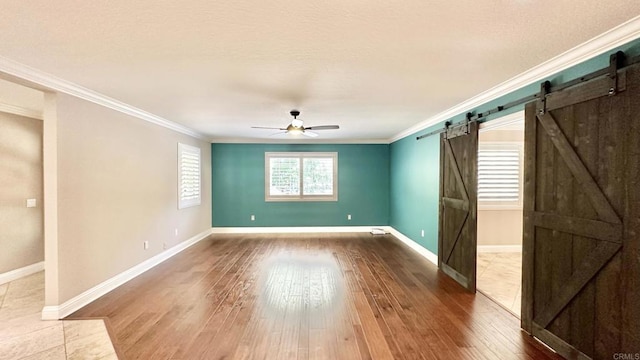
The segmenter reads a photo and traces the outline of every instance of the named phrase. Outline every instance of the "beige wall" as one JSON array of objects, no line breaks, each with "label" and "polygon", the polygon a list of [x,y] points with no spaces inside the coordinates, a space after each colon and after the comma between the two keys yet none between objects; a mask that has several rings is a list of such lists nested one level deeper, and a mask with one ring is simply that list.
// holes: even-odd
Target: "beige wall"
[{"label": "beige wall", "polygon": [[[43,199],[42,166],[42,121],[4,113],[0,112],[0,253],[0,274],[40,262],[44,260],[43,227],[43,213],[42,209]],[[38,206],[34,208],[26,208],[26,202],[27,198],[35,198]]]},{"label": "beige wall", "polygon": [[518,210],[478,210],[477,241],[479,246],[488,245],[522,245],[522,209]]},{"label": "beige wall", "polygon": [[[163,251],[163,243],[170,247],[211,228],[211,193],[210,144],[130,116],[72,97],[59,94],[57,103],[58,223],[59,301],[63,302]],[[200,147],[202,151],[202,202],[200,206],[177,210],[177,145],[178,141]],[[143,249],[143,241],[149,241],[149,250]],[[178,236],[173,232],[178,228]]]},{"label": "beige wall", "polygon": [[[522,245],[522,209],[496,210],[485,210],[479,205],[478,216],[478,223],[477,227],[478,235],[477,241],[479,246],[494,245]],[[490,130],[479,133],[479,140],[480,144],[488,142],[494,143],[505,142],[519,142],[524,143],[524,131],[506,130]]]},{"label": "beige wall", "polygon": [[524,130],[488,130],[479,133],[479,142],[519,142],[524,143]]}]

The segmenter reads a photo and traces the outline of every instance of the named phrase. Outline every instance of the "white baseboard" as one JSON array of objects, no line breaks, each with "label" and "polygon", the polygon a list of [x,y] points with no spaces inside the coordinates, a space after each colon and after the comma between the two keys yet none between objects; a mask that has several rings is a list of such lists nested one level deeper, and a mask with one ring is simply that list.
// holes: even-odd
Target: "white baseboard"
[{"label": "white baseboard", "polygon": [[[209,229],[135,266],[105,281],[58,306],[45,306],[42,311],[42,320],[56,320],[64,318],[121,285],[145,272],[207,237],[211,234],[254,233],[320,233],[343,232],[369,232],[374,228],[380,228],[387,231],[429,261],[437,265],[438,261],[438,256],[417,243],[392,227],[388,226],[346,226],[344,227],[218,227]],[[521,251],[521,246],[508,246],[478,246],[478,252],[512,252]],[[17,278],[43,270],[45,263],[40,263],[0,275],[0,279],[10,274],[29,268],[31,272],[25,273]]]},{"label": "white baseboard", "polygon": [[58,306],[45,306],[42,311],[42,320],[56,320],[61,319],[69,315],[99,298],[109,292],[143,273],[209,236],[212,232],[211,228],[177,245],[103,282]]},{"label": "white baseboard", "polygon": [[477,250],[478,253],[507,253],[522,252],[522,245],[478,245]]},{"label": "white baseboard", "polygon": [[406,236],[392,227],[385,227],[393,236],[397,238],[419,254],[431,262],[436,265],[438,264],[438,256]]},{"label": "white baseboard", "polygon": [[240,234],[245,233],[318,233],[363,232],[369,232],[374,228],[388,228],[385,226],[322,226],[318,227],[215,227],[211,230],[213,234],[231,234],[236,233]]},{"label": "white baseboard", "polygon": [[13,281],[18,279],[44,270],[44,262],[40,262],[10,271],[0,274],[0,285]]},{"label": "white baseboard", "polygon": [[253,233],[322,233],[355,232],[370,232],[374,228],[381,228],[397,238],[426,259],[437,265],[437,255],[428,250],[393,228],[389,226],[337,226],[332,227],[213,227],[212,234]]},{"label": "white baseboard", "polygon": [[59,306],[44,306],[41,313],[41,319],[46,321],[51,320],[58,320],[62,317],[59,317]]}]

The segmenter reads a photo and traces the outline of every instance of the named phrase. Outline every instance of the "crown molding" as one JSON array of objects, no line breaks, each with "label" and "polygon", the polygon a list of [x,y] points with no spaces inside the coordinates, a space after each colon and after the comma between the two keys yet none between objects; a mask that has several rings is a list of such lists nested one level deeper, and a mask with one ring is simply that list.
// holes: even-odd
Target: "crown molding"
[{"label": "crown molding", "polygon": [[0,103],[0,112],[2,112],[21,116],[35,119],[39,120],[43,120],[43,116],[42,112],[35,110],[25,108],[1,102]]},{"label": "crown molding", "polygon": [[387,142],[391,143],[461,114],[470,111],[479,106],[526,86],[549,77],[559,72],[581,63],[605,52],[621,46],[640,37],[640,15],[575,47],[512,78],[457,105],[419,123],[391,137]]},{"label": "crown molding", "polygon": [[196,138],[204,140],[209,140],[205,136],[187,127],[163,118],[97,92],[31,67],[5,57],[0,56],[0,72],[32,83],[51,91],[63,93],[97,104],[111,109],[169,129]]},{"label": "crown molding", "polygon": [[[295,143],[308,144],[312,143],[389,144],[420,131],[510,93],[527,85],[541,80],[557,73],[631,41],[640,38],[640,15],[565,52],[504,82],[463,102],[417,124],[387,139],[338,140],[328,141],[298,141],[288,142],[278,141],[273,143]],[[189,128],[145,111],[76,84],[54,76],[10,59],[0,56],[0,72],[31,82],[52,91],[68,94],[123,113],[190,136],[215,143],[270,143],[263,140],[247,139],[223,139],[217,138],[211,139]]]},{"label": "crown molding", "polygon": [[319,144],[389,144],[389,139],[317,139],[303,138],[292,140],[282,140],[264,139],[248,138],[211,138],[208,140],[212,143],[246,144],[302,144],[306,145]]}]

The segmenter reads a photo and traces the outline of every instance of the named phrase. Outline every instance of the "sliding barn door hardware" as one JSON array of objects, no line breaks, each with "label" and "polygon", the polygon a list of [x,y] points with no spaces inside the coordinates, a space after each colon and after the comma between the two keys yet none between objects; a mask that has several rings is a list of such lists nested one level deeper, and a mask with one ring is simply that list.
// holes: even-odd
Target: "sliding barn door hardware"
[{"label": "sliding barn door hardware", "polygon": [[465,135],[470,133],[471,129],[470,130],[471,119],[473,115],[471,112],[467,112],[464,123]]},{"label": "sliding barn door hardware", "polygon": [[623,66],[625,54],[621,51],[619,51],[610,55],[609,76],[611,82],[611,86],[609,90],[609,95],[615,95],[618,91],[618,70]]},{"label": "sliding barn door hardware", "polygon": [[546,95],[555,92],[604,76],[608,76],[611,80],[610,86],[608,91],[609,95],[614,95],[618,92],[624,90],[624,77],[619,76],[618,71],[623,68],[640,63],[640,56],[636,56],[627,60],[626,54],[622,50],[610,55],[610,63],[608,67],[595,71],[580,77],[557,85],[552,85],[548,80],[541,84],[541,91],[515,100],[469,117],[470,113],[466,113],[463,121],[457,123],[447,122],[449,125],[442,129],[435,130],[425,134],[416,137],[416,141],[428,137],[446,132],[449,127],[455,127],[459,125],[467,125],[471,122],[480,122],[490,115],[498,113],[508,109],[534,101],[538,101],[537,109],[540,114],[546,113]]},{"label": "sliding barn door hardware", "polygon": [[445,135],[446,139],[449,139],[469,134],[470,132],[470,125],[472,121],[472,113],[468,112],[465,116],[465,120],[452,126],[451,122],[446,122],[445,125],[446,132]]},{"label": "sliding barn door hardware", "polygon": [[541,115],[545,114],[546,110],[546,98],[550,91],[551,85],[552,84],[548,81],[544,81],[540,86],[540,91],[537,106],[537,110],[540,115]]}]

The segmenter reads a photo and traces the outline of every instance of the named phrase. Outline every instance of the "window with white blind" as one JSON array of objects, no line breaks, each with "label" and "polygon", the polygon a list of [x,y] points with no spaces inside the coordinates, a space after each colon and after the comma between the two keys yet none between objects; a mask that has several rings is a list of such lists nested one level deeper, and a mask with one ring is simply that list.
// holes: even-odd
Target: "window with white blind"
[{"label": "window with white blind", "polygon": [[328,153],[310,152],[287,152],[283,153],[265,152],[265,201],[337,201],[337,153],[333,152]]},{"label": "window with white blind", "polygon": [[180,143],[178,143],[178,208],[180,209],[200,205],[201,201],[201,152],[200,148]]},{"label": "window with white blind", "polygon": [[481,144],[478,153],[478,201],[480,207],[496,207],[500,208],[509,207],[521,207],[522,202],[521,198],[522,190],[522,148],[521,144],[515,143],[501,143],[499,144]]}]

